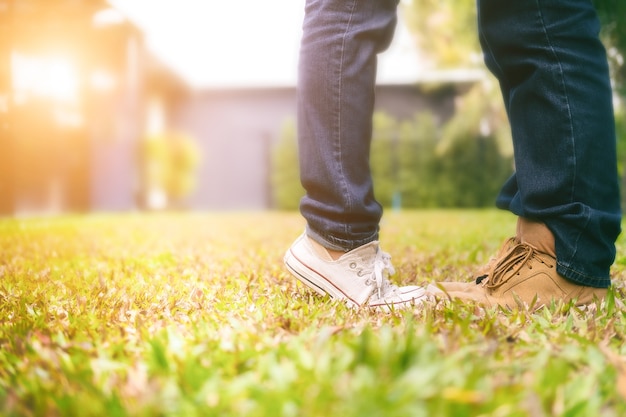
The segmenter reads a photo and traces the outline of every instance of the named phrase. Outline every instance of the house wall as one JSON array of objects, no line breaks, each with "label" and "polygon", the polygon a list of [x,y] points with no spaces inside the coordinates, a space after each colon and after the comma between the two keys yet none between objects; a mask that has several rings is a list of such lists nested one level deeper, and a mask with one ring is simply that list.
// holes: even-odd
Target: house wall
[{"label": "house wall", "polygon": [[272,143],[276,140],[283,125],[289,118],[294,118],[296,105],[294,89],[276,89],[270,90],[211,91],[194,95],[179,105],[174,122],[178,129],[185,131],[198,140],[201,153],[201,160],[197,187],[190,199],[190,207],[198,209],[259,209],[269,207],[270,203],[269,176],[269,162]]},{"label": "house wall", "polygon": [[[271,151],[285,122],[296,118],[296,88],[268,89],[206,91],[194,94],[179,104],[173,119],[175,127],[188,133],[197,139],[201,152],[201,164],[199,170],[198,185],[189,202],[192,209],[262,209],[271,207],[271,192],[269,184]],[[442,123],[454,113],[454,99],[467,85],[456,84],[434,90],[425,90],[418,86],[378,86],[376,110],[385,112],[400,120],[413,118],[416,113],[427,110],[432,111]]]}]

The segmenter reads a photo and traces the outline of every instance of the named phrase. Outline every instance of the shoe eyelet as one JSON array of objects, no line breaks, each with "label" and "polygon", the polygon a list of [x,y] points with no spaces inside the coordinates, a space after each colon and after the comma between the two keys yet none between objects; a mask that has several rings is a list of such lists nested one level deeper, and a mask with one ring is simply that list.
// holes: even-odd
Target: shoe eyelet
[{"label": "shoe eyelet", "polygon": [[372,285],[372,281],[369,279],[368,278],[365,282],[365,284],[369,286]]},{"label": "shoe eyelet", "polygon": [[357,265],[355,262],[351,262],[353,263],[350,263],[349,267],[352,269],[355,269]]},{"label": "shoe eyelet", "polygon": [[359,277],[363,277],[365,275],[363,271],[364,270],[358,270],[357,272],[357,276]]}]

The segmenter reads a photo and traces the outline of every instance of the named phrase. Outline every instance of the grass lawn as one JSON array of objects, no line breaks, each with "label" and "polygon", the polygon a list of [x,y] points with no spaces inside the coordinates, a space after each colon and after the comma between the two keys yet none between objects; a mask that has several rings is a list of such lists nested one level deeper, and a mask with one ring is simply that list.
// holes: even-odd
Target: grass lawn
[{"label": "grass lawn", "polygon": [[[538,312],[482,310],[468,304],[441,302],[410,311],[385,313],[355,310],[310,292],[283,269],[282,254],[305,225],[297,213],[228,213],[91,215],[43,219],[0,219],[0,415],[9,416],[418,416],[626,416],[626,309],[614,301],[625,297],[626,237],[618,242],[618,258],[613,270],[614,288],[605,304],[584,312],[570,305],[555,304]],[[514,217],[499,211],[423,211],[385,214],[380,237],[398,272],[394,279],[398,283],[424,283],[436,280],[468,280],[474,267],[486,262],[515,228]]]}]

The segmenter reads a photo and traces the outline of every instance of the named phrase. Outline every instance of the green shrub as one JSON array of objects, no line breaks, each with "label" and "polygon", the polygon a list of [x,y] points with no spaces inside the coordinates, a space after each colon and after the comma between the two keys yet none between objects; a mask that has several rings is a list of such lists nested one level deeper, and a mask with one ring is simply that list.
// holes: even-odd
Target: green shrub
[{"label": "green shrub", "polygon": [[[140,143],[138,149],[140,188],[139,193],[141,206],[147,208],[179,208],[185,206],[185,200],[195,188],[197,181],[197,169],[200,162],[200,153],[194,138],[179,132],[168,132],[148,136]],[[153,197],[157,194],[161,196],[158,202],[154,201]]]},{"label": "green shrub", "polygon": [[288,120],[283,127],[277,144],[273,150],[272,157],[271,176],[271,180],[273,200],[273,207],[278,209],[287,210],[294,210],[298,208],[300,200],[305,193],[300,183],[296,126],[294,120]]}]

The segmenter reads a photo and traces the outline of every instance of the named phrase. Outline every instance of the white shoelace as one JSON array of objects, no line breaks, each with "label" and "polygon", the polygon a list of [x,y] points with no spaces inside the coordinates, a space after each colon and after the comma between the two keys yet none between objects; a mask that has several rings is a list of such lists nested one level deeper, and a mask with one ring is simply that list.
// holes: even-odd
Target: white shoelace
[{"label": "white shoelace", "polygon": [[395,269],[391,263],[391,257],[388,253],[384,252],[379,249],[375,257],[374,262],[374,269],[373,273],[378,294],[380,300],[383,296],[383,289],[386,285],[384,284],[390,285],[387,278],[395,273]]}]

